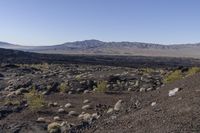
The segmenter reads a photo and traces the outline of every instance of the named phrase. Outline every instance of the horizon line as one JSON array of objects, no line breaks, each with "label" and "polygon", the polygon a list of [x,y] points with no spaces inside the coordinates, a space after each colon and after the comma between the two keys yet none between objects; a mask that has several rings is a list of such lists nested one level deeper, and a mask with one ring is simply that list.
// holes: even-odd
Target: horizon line
[{"label": "horizon line", "polygon": [[191,45],[200,44],[200,42],[194,42],[190,43],[192,42],[182,43],[167,43],[169,44],[161,43],[151,42],[135,41],[105,41],[97,39],[86,39],[84,40],[68,41],[62,42],[64,43],[59,43],[51,45],[36,45],[38,44],[34,45],[36,44],[32,45],[28,45],[15,42],[3,41],[0,40],[0,43],[5,43],[13,45],[25,46],[29,47],[33,46],[37,47],[37,46],[41,47],[39,46],[52,46],[61,45],[67,43],[83,42],[84,41],[98,41],[106,43],[112,43],[110,42],[117,43],[121,43],[125,42],[132,43],[142,43],[149,44],[162,45],[166,46],[173,45]]}]

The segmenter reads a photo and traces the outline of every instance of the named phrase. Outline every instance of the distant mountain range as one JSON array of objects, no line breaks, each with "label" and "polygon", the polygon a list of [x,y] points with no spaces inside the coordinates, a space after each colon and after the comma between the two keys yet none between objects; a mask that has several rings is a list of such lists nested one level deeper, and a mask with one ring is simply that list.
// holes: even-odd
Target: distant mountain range
[{"label": "distant mountain range", "polygon": [[25,51],[41,53],[62,54],[76,54],[97,55],[129,55],[133,56],[137,55],[142,56],[158,56],[179,57],[187,57],[200,58],[200,43],[194,44],[185,44],[167,45],[155,44],[151,43],[131,42],[105,42],[97,40],[86,40],[84,41],[68,42],[63,44],[50,46],[26,46],[10,44],[11,43],[0,42],[0,48],[13,49],[21,50]]}]

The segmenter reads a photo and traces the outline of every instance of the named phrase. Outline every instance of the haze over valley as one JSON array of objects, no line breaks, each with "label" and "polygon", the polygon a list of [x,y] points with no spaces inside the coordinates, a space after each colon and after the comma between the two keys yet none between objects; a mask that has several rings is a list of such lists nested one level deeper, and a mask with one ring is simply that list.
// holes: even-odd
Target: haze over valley
[{"label": "haze over valley", "polygon": [[8,43],[0,42],[0,48],[13,49],[26,51],[39,53],[58,54],[75,54],[94,55],[114,55],[141,56],[155,56],[160,57],[158,56],[173,57],[185,57],[200,58],[200,43],[192,44],[176,44],[166,45],[149,43],[133,42],[105,42],[97,40],[87,40],[83,41],[69,42],[57,45],[45,46],[30,46],[16,45]]}]

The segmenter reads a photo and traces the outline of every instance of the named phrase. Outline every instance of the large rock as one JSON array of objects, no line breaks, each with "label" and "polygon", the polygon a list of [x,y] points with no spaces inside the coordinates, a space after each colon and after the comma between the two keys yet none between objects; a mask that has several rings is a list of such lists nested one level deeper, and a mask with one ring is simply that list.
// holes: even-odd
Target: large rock
[{"label": "large rock", "polygon": [[83,101],[84,104],[86,104],[90,102],[87,98],[86,100]]},{"label": "large rock", "polygon": [[60,108],[59,110],[58,108],[58,113],[64,113],[66,111],[62,108]]},{"label": "large rock", "polygon": [[82,109],[85,110],[91,109],[91,105],[86,105],[82,106]]},{"label": "large rock", "polygon": [[59,116],[55,116],[53,119],[56,121],[60,121],[61,120]]},{"label": "large rock", "polygon": [[84,113],[86,114],[83,114],[83,120],[86,121],[91,121],[92,117],[92,115],[88,113]]},{"label": "large rock", "polygon": [[37,122],[42,123],[46,122],[44,121],[46,120],[42,117],[39,117],[37,120]]},{"label": "large rock", "polygon": [[107,112],[109,114],[111,114],[113,112],[113,108],[109,108]]},{"label": "large rock", "polygon": [[70,116],[78,116],[78,113],[74,111],[71,111],[67,114]]},{"label": "large rock", "polygon": [[71,103],[67,103],[65,106],[65,108],[71,108],[72,106],[72,104]]},{"label": "large rock", "polygon": [[175,89],[170,90],[168,94],[168,96],[173,96],[181,89],[179,88],[173,88]]},{"label": "large rock", "polygon": [[61,127],[59,123],[55,122],[51,123],[48,125],[48,132],[51,133],[61,133]]},{"label": "large rock", "polygon": [[121,100],[120,100],[115,104],[114,109],[116,111],[120,111],[122,109],[122,105],[123,101]]}]

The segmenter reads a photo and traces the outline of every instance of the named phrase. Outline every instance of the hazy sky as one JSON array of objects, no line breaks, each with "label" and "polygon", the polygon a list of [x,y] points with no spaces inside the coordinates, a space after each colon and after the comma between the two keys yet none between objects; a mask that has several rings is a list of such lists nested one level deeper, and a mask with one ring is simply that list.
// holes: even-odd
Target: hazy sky
[{"label": "hazy sky", "polygon": [[0,41],[3,41],[25,45],[49,45],[58,44],[70,41],[93,39],[96,39],[104,41],[133,41],[148,42],[169,44],[170,43],[191,43],[200,42],[200,0],[0,0]]}]

